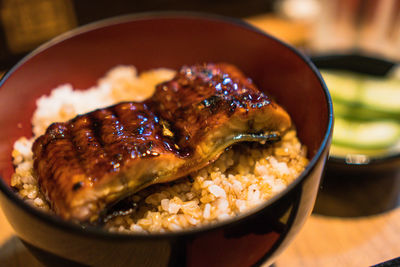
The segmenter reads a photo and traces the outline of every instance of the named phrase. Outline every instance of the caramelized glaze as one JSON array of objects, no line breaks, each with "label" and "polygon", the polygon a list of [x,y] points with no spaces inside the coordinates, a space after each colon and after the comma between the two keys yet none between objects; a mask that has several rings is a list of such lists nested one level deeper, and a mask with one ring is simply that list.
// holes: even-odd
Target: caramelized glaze
[{"label": "caramelized glaze", "polygon": [[68,122],[51,124],[44,135],[36,140],[33,146],[34,168],[42,188],[57,214],[69,220],[94,222],[106,208],[124,197],[152,184],[167,182],[175,180],[201,168],[214,161],[228,147],[237,142],[250,141],[275,140],[291,126],[290,118],[284,110],[257,89],[255,85],[234,66],[226,64],[203,64],[182,67],[173,79],[157,86],[155,94],[144,103],[126,102],[78,116]]}]

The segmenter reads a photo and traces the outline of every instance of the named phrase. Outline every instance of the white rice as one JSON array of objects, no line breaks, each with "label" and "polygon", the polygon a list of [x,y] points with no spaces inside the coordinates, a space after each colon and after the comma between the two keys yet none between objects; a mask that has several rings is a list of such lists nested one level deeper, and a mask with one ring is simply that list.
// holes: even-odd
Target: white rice
[{"label": "white rice", "polygon": [[[116,216],[107,221],[105,227],[111,231],[144,232],[157,232],[174,231],[186,228],[195,227],[227,219],[256,206],[286,188],[304,169],[308,162],[305,149],[300,143],[296,136],[296,132],[292,130],[285,135],[280,142],[271,145],[248,147],[240,145],[225,152],[217,161],[187,178],[184,178],[173,183],[153,186],[138,193],[131,197],[132,202],[137,203],[137,208],[129,214]],[[20,196],[33,206],[50,211],[49,205],[40,190],[32,169],[33,165],[31,147],[34,140],[43,133],[51,123],[66,121],[82,113],[114,104],[123,101],[142,101],[152,95],[156,84],[172,78],[176,72],[168,69],[160,69],[144,72],[139,75],[133,66],[118,66],[107,73],[105,77],[100,79],[97,86],[83,91],[75,90],[68,84],[60,86],[52,91],[50,95],[41,97],[37,102],[37,108],[32,119],[34,137],[30,139],[22,137],[14,144],[13,161],[16,168],[10,184],[16,188]]]}]

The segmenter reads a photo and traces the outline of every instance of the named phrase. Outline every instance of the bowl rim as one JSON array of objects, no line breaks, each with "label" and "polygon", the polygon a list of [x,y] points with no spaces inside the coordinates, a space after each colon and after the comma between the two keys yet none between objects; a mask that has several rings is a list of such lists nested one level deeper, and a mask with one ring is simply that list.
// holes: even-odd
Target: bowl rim
[{"label": "bowl rim", "polygon": [[[385,65],[385,72],[376,75],[368,74],[362,71],[348,70],[350,72],[358,73],[372,76],[381,77],[383,78],[390,74],[392,70],[396,68],[400,68],[400,63],[391,60],[387,58],[376,56],[378,55],[370,55],[356,51],[350,51],[346,53],[326,53],[316,54],[311,56],[311,61],[316,65],[319,70],[329,69],[340,70],[346,70],[345,68],[327,67],[328,66],[318,67],[318,65],[322,62],[325,64],[335,61],[340,60],[347,60],[368,61],[375,64],[380,64],[381,66]],[[383,156],[373,156],[365,155],[361,153],[356,155],[362,155],[367,157],[369,159],[364,163],[356,163],[348,162],[345,157],[337,156],[333,155],[329,155],[328,160],[328,165],[330,165],[338,167],[342,166],[346,166],[350,167],[356,171],[361,169],[368,168],[373,166],[379,167],[390,166],[398,160],[400,164],[400,152],[395,153],[391,153]],[[355,155],[354,153],[349,155]]]},{"label": "bowl rim", "polygon": [[171,232],[143,233],[131,232],[127,233],[115,232],[111,232],[100,227],[92,226],[84,227],[75,223],[65,220],[51,213],[39,209],[28,204],[11,189],[0,176],[0,190],[12,203],[36,218],[43,223],[63,231],[67,230],[69,233],[81,236],[88,237],[100,238],[104,240],[156,240],[182,237],[219,230],[224,227],[240,223],[251,218],[264,209],[276,202],[298,185],[308,176],[315,167],[318,161],[323,155],[324,151],[329,147],[332,138],[333,122],[333,110],[331,97],[324,81],[316,66],[312,63],[311,59],[307,57],[290,45],[284,42],[254,26],[240,19],[207,13],[197,12],[175,11],[161,11],[157,12],[146,12],[123,15],[104,19],[81,26],[57,36],[41,45],[24,57],[6,73],[0,81],[0,90],[5,81],[22,65],[30,59],[41,52],[51,47],[72,37],[101,28],[140,20],[159,19],[198,19],[206,21],[212,21],[246,29],[270,39],[287,48],[303,61],[312,71],[319,81],[325,97],[328,115],[328,119],[326,123],[326,130],[319,148],[302,173],[282,191],[255,207],[238,215],[225,220],[197,227]]}]

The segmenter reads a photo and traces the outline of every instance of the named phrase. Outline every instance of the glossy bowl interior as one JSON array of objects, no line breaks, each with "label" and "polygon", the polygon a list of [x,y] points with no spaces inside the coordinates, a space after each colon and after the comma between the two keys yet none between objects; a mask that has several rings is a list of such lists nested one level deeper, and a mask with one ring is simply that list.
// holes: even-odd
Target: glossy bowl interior
[{"label": "glossy bowl interior", "polygon": [[[328,159],[327,168],[320,192],[318,196],[314,211],[321,214],[337,216],[365,216],[380,213],[396,207],[400,204],[400,153],[391,154],[373,157],[364,155],[362,161],[353,161],[349,158],[334,156],[330,155]],[[322,55],[313,57],[312,60],[319,69],[341,70],[350,71],[356,73],[378,77],[384,77],[390,74],[396,66],[396,63],[388,60],[359,54],[337,54],[335,55]]]},{"label": "glossy bowl interior", "polygon": [[[244,266],[271,263],[293,238],[311,212],[318,188],[330,141],[332,121],[332,109],[329,94],[321,78],[312,63],[293,48],[240,21],[195,14],[160,13],[127,16],[95,23],[63,35],[44,45],[29,55],[6,74],[1,83],[0,98],[0,176],[0,203],[8,219],[21,239],[43,260],[54,263],[53,259],[98,266],[126,264],[133,266],[182,266]],[[11,161],[12,144],[21,136],[31,136],[30,120],[35,107],[35,100],[60,84],[70,83],[76,88],[89,88],[112,67],[122,64],[134,65],[141,71],[159,67],[178,68],[183,65],[199,62],[228,62],[236,65],[252,78],[259,87],[274,97],[290,114],[297,128],[300,140],[307,146],[310,163],[302,175],[285,190],[256,209],[225,222],[201,228],[174,233],[145,235],[109,233],[97,228],[89,227],[85,229],[30,207],[18,198],[9,186],[13,167]]]}]

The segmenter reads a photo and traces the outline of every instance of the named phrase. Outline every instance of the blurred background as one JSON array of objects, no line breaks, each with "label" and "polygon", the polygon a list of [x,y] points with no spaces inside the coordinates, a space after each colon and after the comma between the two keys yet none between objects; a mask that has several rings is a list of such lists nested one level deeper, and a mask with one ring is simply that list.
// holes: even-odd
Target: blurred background
[{"label": "blurred background", "polygon": [[91,1],[65,0],[37,0],[33,1],[29,0],[1,0],[0,63],[2,68],[7,68],[17,61],[23,55],[49,39],[61,33],[76,27],[82,25],[98,20],[119,15],[141,12],[167,10],[182,10],[204,12],[236,17],[246,17],[261,13],[267,13],[273,10],[274,2],[269,0],[253,0],[249,1],[231,0],[220,0],[216,1],[206,0],[154,0],[150,1],[102,0]]},{"label": "blurred background", "polygon": [[90,1],[66,0],[0,0],[0,11],[1,25],[0,30],[0,68],[4,70],[11,66],[24,55],[42,43],[61,33],[82,25],[101,19],[130,13],[165,10],[183,10],[205,12],[247,19],[262,29],[275,35],[311,54],[318,53],[352,51],[361,51],[386,57],[396,60],[400,60],[400,1],[394,0],[253,0],[246,1],[238,0],[169,0],[136,1],[116,0],[111,1],[105,0]]}]

